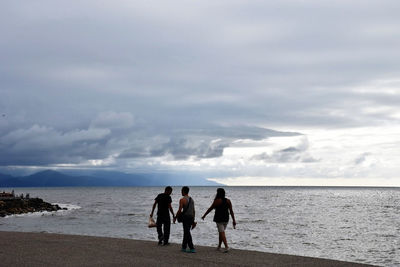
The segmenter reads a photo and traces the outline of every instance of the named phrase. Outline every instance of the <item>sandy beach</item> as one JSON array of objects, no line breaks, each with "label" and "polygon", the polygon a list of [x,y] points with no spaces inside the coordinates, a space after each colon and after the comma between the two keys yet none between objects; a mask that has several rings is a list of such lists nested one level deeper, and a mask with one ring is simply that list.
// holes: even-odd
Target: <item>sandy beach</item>
[{"label": "sandy beach", "polygon": [[166,247],[158,246],[156,242],[127,239],[58,234],[38,233],[0,232],[0,239],[2,243],[2,249],[0,250],[1,266],[368,266],[360,264],[314,258],[233,249],[228,253],[222,253],[217,251],[212,247],[196,246],[197,253],[181,253],[179,244],[172,244]]}]

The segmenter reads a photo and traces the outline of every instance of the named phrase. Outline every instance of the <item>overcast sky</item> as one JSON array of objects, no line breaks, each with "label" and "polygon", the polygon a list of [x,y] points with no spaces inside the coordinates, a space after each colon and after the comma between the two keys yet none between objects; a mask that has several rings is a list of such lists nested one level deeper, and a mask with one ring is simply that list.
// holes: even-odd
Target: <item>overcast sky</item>
[{"label": "overcast sky", "polygon": [[40,1],[2,1],[0,12],[0,171],[55,169],[110,169],[127,172],[148,171],[205,171],[216,174],[209,178],[226,184],[283,185],[400,185],[400,5],[399,1],[327,1],[323,0],[261,1],[132,1]]}]

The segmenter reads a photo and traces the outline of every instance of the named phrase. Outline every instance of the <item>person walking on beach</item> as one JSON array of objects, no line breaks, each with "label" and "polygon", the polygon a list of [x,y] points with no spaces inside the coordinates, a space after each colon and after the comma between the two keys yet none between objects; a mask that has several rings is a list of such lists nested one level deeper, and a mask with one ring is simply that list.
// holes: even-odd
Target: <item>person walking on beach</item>
[{"label": "person walking on beach", "polygon": [[[182,197],[179,202],[179,208],[174,219],[174,223],[177,218],[181,218],[181,221],[183,225],[183,232],[184,232],[181,251],[183,252],[196,253],[193,243],[191,233],[191,228],[193,229],[195,225],[194,219],[195,217],[195,207],[193,199],[188,195],[189,191],[189,187],[185,186],[181,189]],[[188,245],[189,249],[190,250],[186,250]]]},{"label": "person walking on beach", "polygon": [[[159,242],[157,243],[160,245],[169,245],[169,240],[171,220],[169,214],[170,211],[174,219],[175,218],[173,209],[171,205],[172,201],[170,196],[172,192],[172,187],[168,186],[165,189],[164,193],[159,194],[155,199],[150,216],[152,218],[156,206],[158,205],[157,216],[157,221],[156,221],[158,237]],[[164,233],[162,229],[162,228],[164,228]]]},{"label": "person walking on beach", "polygon": [[236,223],[231,201],[225,197],[225,190],[222,188],[218,188],[216,196],[212,204],[202,217],[202,220],[204,220],[208,213],[215,209],[215,213],[213,221],[215,222],[219,233],[219,241],[217,249],[220,251],[222,242],[224,243],[225,247],[224,252],[228,252],[230,249],[227,242],[225,232],[229,219],[229,212],[231,214],[234,230],[236,226]]}]

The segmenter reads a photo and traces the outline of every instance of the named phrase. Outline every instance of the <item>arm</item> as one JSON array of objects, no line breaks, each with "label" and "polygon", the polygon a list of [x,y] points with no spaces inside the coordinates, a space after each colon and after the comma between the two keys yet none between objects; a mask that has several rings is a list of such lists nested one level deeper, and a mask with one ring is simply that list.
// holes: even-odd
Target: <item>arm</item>
[{"label": "arm", "polygon": [[236,223],[234,213],[232,208],[232,204],[230,200],[228,198],[228,206],[230,213],[231,216],[232,218],[234,230],[236,227]]},{"label": "arm", "polygon": [[171,213],[173,217],[174,219],[175,217],[174,212],[172,206],[170,202],[169,205],[169,210]]},{"label": "arm", "polygon": [[203,221],[205,217],[215,208],[216,204],[216,200],[214,200],[212,204],[205,213],[202,217],[202,219]]},{"label": "arm", "polygon": [[174,217],[173,221],[175,224],[176,220],[176,216],[177,218],[182,212],[183,207],[185,200],[184,198],[181,198],[179,202],[179,207],[175,217]]},{"label": "arm", "polygon": [[154,202],[150,216],[151,217],[153,217],[153,215],[155,208],[157,204],[157,203],[156,199],[155,202]]}]

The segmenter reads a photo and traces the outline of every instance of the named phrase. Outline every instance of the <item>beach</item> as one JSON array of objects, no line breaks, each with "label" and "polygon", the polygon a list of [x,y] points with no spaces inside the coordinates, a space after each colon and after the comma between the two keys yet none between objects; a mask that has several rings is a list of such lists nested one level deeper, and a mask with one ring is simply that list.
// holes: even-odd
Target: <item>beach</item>
[{"label": "beach", "polygon": [[197,253],[190,253],[180,252],[180,244],[172,244],[168,246],[158,246],[156,241],[145,241],[129,239],[72,235],[23,232],[8,232],[0,231],[0,238],[2,242],[2,248],[0,254],[2,266],[369,266],[361,264],[315,258],[233,249],[227,253],[218,252],[214,247],[196,246]]}]

